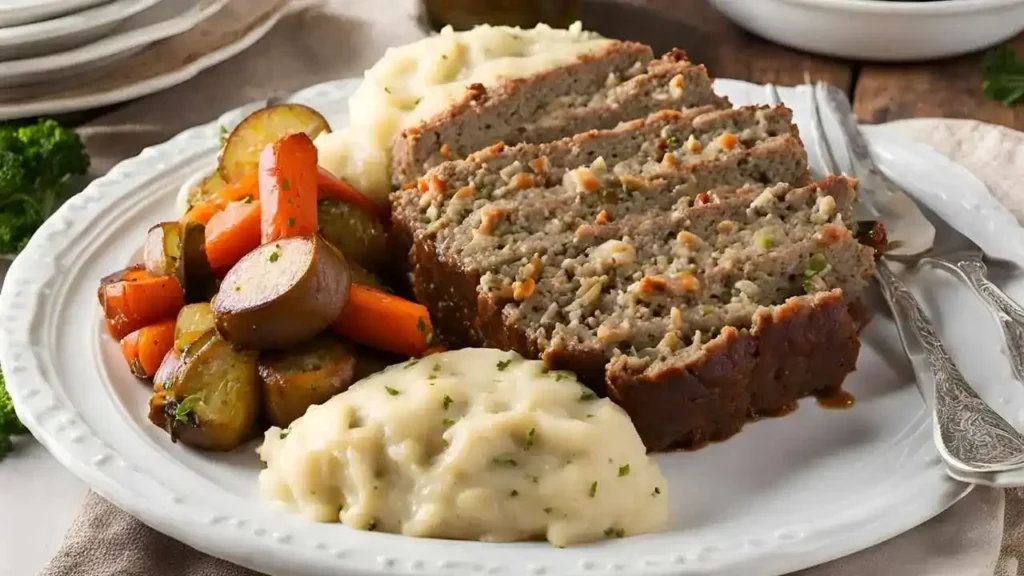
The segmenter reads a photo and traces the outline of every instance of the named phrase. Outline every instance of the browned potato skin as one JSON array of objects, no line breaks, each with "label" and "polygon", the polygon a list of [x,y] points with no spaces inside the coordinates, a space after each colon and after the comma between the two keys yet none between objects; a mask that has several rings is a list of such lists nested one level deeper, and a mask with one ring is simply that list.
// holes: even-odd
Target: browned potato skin
[{"label": "browned potato skin", "polygon": [[185,298],[188,303],[205,302],[210,300],[216,292],[217,284],[216,276],[210,266],[206,256],[205,247],[205,226],[197,222],[189,222],[181,227],[179,253],[177,264],[174,271],[185,292]]},{"label": "browned potato skin", "polygon": [[218,171],[223,181],[230,183],[257,169],[260,155],[265,147],[288,135],[303,132],[313,139],[322,132],[331,130],[329,124],[320,113],[306,106],[298,104],[280,104],[255,111],[243,120],[228,136],[219,162]]},{"label": "browned potato skin", "polygon": [[[218,331],[231,343],[244,348],[264,350],[285,350],[310,340],[323,331],[339,316],[347,299],[350,282],[350,271],[342,254],[320,237],[309,238],[295,237],[268,243],[249,253],[232,268],[222,282],[220,289],[212,304]],[[289,269],[288,254],[300,248],[312,251],[312,256],[304,270],[294,278],[282,277],[282,270]],[[277,252],[281,262],[271,256]],[[290,243],[305,243],[301,248]]]},{"label": "browned potato skin", "polygon": [[352,384],[357,360],[352,348],[337,338],[325,334],[301,346],[290,350],[261,354],[258,371],[262,383],[265,414],[273,425],[284,428],[303,415],[311,405],[319,404],[344,391]]},{"label": "browned potato skin", "polygon": [[143,262],[147,271],[154,275],[161,276],[175,274],[180,256],[180,237],[181,227],[178,222],[164,222],[154,226],[148,231],[143,250]]},{"label": "browned potato skin", "polygon": [[320,232],[327,241],[340,250],[349,262],[353,262],[372,272],[379,270],[388,258],[387,236],[382,222],[374,215],[369,214],[360,207],[334,199],[326,199],[318,202],[318,221]]},{"label": "browned potato skin", "polygon": [[150,400],[149,420],[169,432],[173,441],[181,441],[190,446],[211,451],[230,451],[241,445],[253,436],[260,407],[260,387],[258,382],[256,353],[236,350],[229,343],[218,337],[213,337],[174,371],[174,377],[161,381]]}]

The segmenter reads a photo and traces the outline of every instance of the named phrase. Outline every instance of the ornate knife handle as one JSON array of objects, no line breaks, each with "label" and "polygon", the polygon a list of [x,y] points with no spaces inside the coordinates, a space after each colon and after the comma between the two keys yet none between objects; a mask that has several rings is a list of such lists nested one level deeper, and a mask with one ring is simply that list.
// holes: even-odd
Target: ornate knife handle
[{"label": "ornate knife handle", "polygon": [[1014,375],[1019,382],[1024,382],[1024,309],[987,278],[987,267],[980,259],[969,257],[943,257],[935,256],[922,259],[922,263],[937,265],[950,272],[968,284],[978,294],[998,320],[1006,346],[1006,350]]},{"label": "ornate knife handle", "polygon": [[[913,295],[895,275],[884,261],[879,261],[875,275],[881,285],[883,294],[893,312],[901,341],[914,367],[919,388],[926,399],[932,397],[936,423],[941,441],[939,449],[950,464],[968,472],[992,472],[1013,469],[1024,465],[1024,438],[1007,422],[987,405],[968,384],[939,339],[931,323]],[[934,389],[934,397],[923,387],[926,382]]]}]

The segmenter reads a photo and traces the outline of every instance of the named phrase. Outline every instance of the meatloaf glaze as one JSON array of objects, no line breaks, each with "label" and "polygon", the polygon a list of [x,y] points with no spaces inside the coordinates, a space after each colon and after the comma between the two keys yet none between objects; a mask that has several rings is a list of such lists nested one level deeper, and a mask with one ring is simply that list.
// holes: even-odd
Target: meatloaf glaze
[{"label": "meatloaf glaze", "polygon": [[874,249],[857,242],[853,215],[856,181],[842,176],[811,183],[805,153],[789,109],[762,107],[718,109],[713,105],[683,110],[663,110],[640,119],[546,143],[498,144],[436,167],[392,197],[394,237],[400,249],[408,251],[414,293],[429,308],[437,335],[449,346],[494,346],[544,360],[550,370],[571,370],[598,393],[608,395],[628,412],[649,450],[696,446],[736,433],[748,420],[782,411],[803,396],[835,390],[854,367],[859,349],[859,300],[874,269]]},{"label": "meatloaf glaze", "polygon": [[392,165],[396,185],[414,181],[430,168],[446,161],[459,158],[496,143],[547,142],[593,129],[610,128],[623,121],[645,116],[657,110],[705,106],[724,108],[729,106],[728,100],[713,93],[711,80],[704,66],[687,62],[685,52],[675,50],[654,61],[649,46],[630,42],[615,42],[602,52],[583,56],[575,63],[523,79],[507,80],[496,86],[471,85],[464,95],[443,113],[420,125],[404,130],[394,142]]}]

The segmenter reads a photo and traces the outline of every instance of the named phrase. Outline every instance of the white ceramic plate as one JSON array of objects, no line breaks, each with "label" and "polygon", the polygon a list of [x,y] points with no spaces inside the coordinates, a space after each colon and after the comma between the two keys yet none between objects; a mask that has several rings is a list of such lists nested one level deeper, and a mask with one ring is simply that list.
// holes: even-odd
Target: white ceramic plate
[{"label": "white ceramic plate", "polygon": [[932,2],[880,0],[711,0],[712,4],[741,26],[774,42],[809,52],[860,60],[889,61],[930,60],[963,54],[983,49],[1011,38],[1024,29],[1024,3],[1020,0],[949,0]]},{"label": "white ceramic plate", "polygon": [[[970,489],[947,477],[931,442],[929,421],[888,316],[880,312],[865,332],[857,370],[847,382],[858,403],[847,411],[827,411],[808,400],[791,416],[751,423],[741,435],[696,452],[658,455],[669,480],[673,522],[666,532],[560,550],[541,543],[489,544],[412,538],[351,530],[338,524],[316,524],[259,505],[255,480],[259,465],[251,446],[227,455],[201,453],[170,442],[166,434],[146,422],[148,387],[131,377],[114,342],[106,335],[95,296],[98,279],[132,259],[151,223],[176,216],[175,194],[185,180],[211,167],[218,145],[219,126],[236,124],[248,110],[236,110],[205,126],[194,128],[115,167],[47,221],[12,267],[0,299],[0,358],[21,419],[57,459],[102,495],[151,526],[202,551],[272,574],[444,574],[450,576],[500,574],[761,575],[792,571],[863,549],[911,528],[945,509]],[[881,165],[908,189],[996,255],[1024,264],[1024,232],[973,176],[929,149],[904,141],[879,126],[866,132]],[[1014,383],[998,345],[995,326],[971,294],[937,272],[906,278],[914,287],[928,286],[922,298],[968,378],[978,383],[980,394],[1017,426],[1024,415],[1024,388]],[[349,80],[313,86],[292,98],[321,110],[336,127],[347,123],[346,100],[358,82]],[[722,80],[717,87],[739,104],[766,100],[762,87]],[[801,123],[806,116],[806,92],[783,91]],[[1009,294],[1024,300],[1024,279],[1004,284]]]},{"label": "white ceramic plate", "polygon": [[[185,82],[207,69],[233,57],[254,44],[266,35],[283,16],[290,12],[287,4],[285,8],[276,10],[262,19],[233,41],[226,44],[178,67],[139,79],[133,75],[132,80],[116,85],[105,83],[100,87],[71,90],[67,93],[59,92],[48,92],[30,97],[16,96],[13,102],[0,96],[0,121],[39,116],[62,114],[96,108],[128,101],[164,90]],[[119,68],[115,66],[112,72],[117,73]],[[145,50],[139,55],[146,55]]]},{"label": "white ceramic plate", "polygon": [[60,16],[101,4],[111,0],[0,0],[0,27],[13,26],[39,21]]},{"label": "white ceramic plate", "polygon": [[83,70],[103,66],[127,57],[154,42],[186,32],[214,14],[230,0],[166,0],[152,10],[133,18],[130,27],[95,42],[62,52],[30,58],[0,62],[0,89],[47,82],[81,74]]},{"label": "white ceramic plate", "polygon": [[52,19],[23,25],[0,28],[0,60],[30,57],[66,49],[88,43],[105,35],[126,20],[147,9],[152,7],[162,0],[114,0],[109,3]]}]

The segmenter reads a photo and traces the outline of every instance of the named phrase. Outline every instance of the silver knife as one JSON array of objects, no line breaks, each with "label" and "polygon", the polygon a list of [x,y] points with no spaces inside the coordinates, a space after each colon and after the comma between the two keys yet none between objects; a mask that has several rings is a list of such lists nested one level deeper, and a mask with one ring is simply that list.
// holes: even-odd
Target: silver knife
[{"label": "silver knife", "polygon": [[[982,400],[966,381],[938,337],[931,323],[914,296],[891,271],[885,254],[877,263],[875,276],[881,286],[883,295],[892,311],[899,336],[916,375],[915,382],[925,401],[934,412],[933,431],[940,454],[949,468],[968,474],[985,474],[1024,468],[1024,438]],[[815,140],[827,173],[841,172],[824,130],[817,95],[826,92],[827,87],[821,83],[812,90],[811,98]],[[869,198],[858,211],[870,217],[879,217],[886,227],[894,225],[877,211]],[[858,193],[870,194],[862,182]],[[848,150],[851,139],[843,138]]]},{"label": "silver knife", "polygon": [[951,273],[970,286],[985,303],[998,321],[1005,343],[1005,352],[1017,381],[1024,384],[1024,309],[988,279],[984,252],[978,245],[933,213],[925,206],[919,205],[903,191],[890,182],[875,165],[857,125],[856,118],[844,93],[834,87],[823,85],[822,90],[830,107],[835,111],[847,137],[854,174],[861,182],[861,188],[870,203],[874,205],[887,225],[890,242],[897,243],[894,249],[887,251],[887,255],[896,259],[920,258],[921,263],[937,266]]}]

